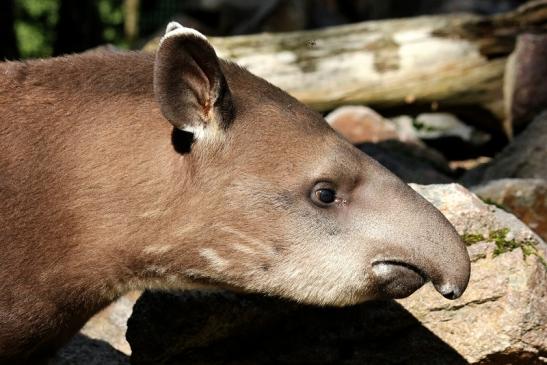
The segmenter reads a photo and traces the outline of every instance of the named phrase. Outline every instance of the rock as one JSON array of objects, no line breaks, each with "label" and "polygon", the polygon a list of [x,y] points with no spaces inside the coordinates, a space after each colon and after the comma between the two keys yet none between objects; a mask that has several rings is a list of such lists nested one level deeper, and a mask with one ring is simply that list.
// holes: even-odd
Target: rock
[{"label": "rock", "polygon": [[462,178],[462,183],[467,186],[483,184],[488,181],[506,178],[539,178],[547,181],[547,111],[544,111],[520,134],[489,163],[468,171]]},{"label": "rock", "polygon": [[78,365],[82,364],[91,365],[122,365],[129,364],[129,356],[131,353],[131,348],[125,338],[125,334],[127,329],[127,321],[132,312],[133,306],[141,294],[140,292],[130,292],[113,303],[91,318],[81,330],[79,334],[74,338],[58,352],[51,365]]},{"label": "rock", "polygon": [[426,147],[419,139],[413,128],[402,122],[397,129],[397,124],[385,119],[373,110],[364,106],[343,106],[328,114],[325,118],[331,127],[350,142],[357,145],[361,150],[377,160],[406,182],[425,183],[446,183],[452,181],[449,176],[451,172],[448,163],[440,153]]},{"label": "rock", "polygon": [[399,128],[408,132],[414,134],[414,138],[422,139],[436,139],[444,137],[454,137],[475,145],[485,144],[489,139],[489,135],[474,128],[467,125],[455,116],[448,113],[421,113],[414,119],[407,116],[398,117],[393,119]]},{"label": "rock", "polygon": [[448,163],[440,153],[428,148],[421,142],[412,128],[401,122],[400,127],[396,128],[397,124],[385,119],[373,110],[364,106],[343,106],[328,114],[325,118],[330,125],[342,136],[389,169],[406,182],[425,183],[442,183],[453,182],[449,176],[451,172]]},{"label": "rock", "polygon": [[452,172],[447,162],[441,154],[434,150],[425,146],[405,143],[395,140],[390,140],[377,143],[366,143],[356,146],[370,156],[380,162],[383,166],[387,168],[404,181],[409,182],[425,184],[438,183],[448,183],[454,181],[450,176]]},{"label": "rock", "polygon": [[423,113],[414,118],[404,115],[391,119],[397,128],[398,133],[404,135],[409,139],[418,139],[422,141],[427,145],[434,148],[450,159],[468,159],[480,154],[481,150],[490,142],[491,136],[488,134],[466,124],[452,114],[446,113]]},{"label": "rock", "polygon": [[[134,351],[131,360],[132,365],[155,364],[224,364],[228,365],[251,364],[351,364],[355,363],[376,364],[426,364],[431,354],[442,353],[445,358],[437,364],[463,364],[463,358],[424,327],[408,312],[396,302],[371,302],[343,309],[300,306],[294,303],[255,295],[238,295],[230,293],[195,293],[165,294],[145,292],[135,307],[135,314],[129,321],[128,338]],[[412,336],[413,340],[396,334],[402,333]]]},{"label": "rock", "polygon": [[506,65],[506,71],[504,77],[504,92],[505,110],[507,118],[506,125],[506,130],[510,136],[512,133],[522,131],[530,121],[547,106],[547,83],[543,82],[538,82],[538,76],[547,74],[547,34],[536,34],[526,33],[518,36],[515,49],[511,55]]},{"label": "rock", "polygon": [[107,342],[90,338],[80,333],[73,338],[70,343],[63,347],[48,364],[53,365],[130,365],[129,357],[125,354],[115,349]]},{"label": "rock", "polygon": [[411,185],[441,210],[468,242],[473,263],[469,287],[462,297],[454,301],[443,299],[429,284],[405,300],[369,302],[347,308],[324,308],[305,306],[269,297],[228,293],[187,292],[172,294],[146,292],[138,301],[128,325],[128,339],[133,350],[131,364],[300,364],[304,363],[323,364],[542,364],[547,352],[547,275],[545,258],[547,245],[524,224],[511,214],[483,202],[458,184],[424,186]]},{"label": "rock", "polygon": [[425,288],[410,298],[401,301],[418,319],[472,363],[488,364],[513,363],[540,364],[547,353],[547,260],[547,245],[523,223],[514,216],[492,205],[485,204],[473,194],[457,184],[425,186],[410,185],[441,210],[468,243],[472,264],[471,280],[464,296],[455,302],[430,306],[435,297],[432,291]]},{"label": "rock", "polygon": [[[371,142],[375,143],[381,141],[394,139],[405,141],[399,135],[393,123],[387,120],[370,108],[363,106],[341,106],[324,117],[331,127],[350,142],[356,144],[367,142]],[[418,139],[414,138],[411,140],[415,141]]]},{"label": "rock", "polygon": [[492,181],[484,185],[473,188],[473,192],[479,196],[482,200],[495,204],[506,210],[511,212],[529,226],[530,228],[541,236],[543,240],[547,240],[547,181],[540,179],[503,179]]}]

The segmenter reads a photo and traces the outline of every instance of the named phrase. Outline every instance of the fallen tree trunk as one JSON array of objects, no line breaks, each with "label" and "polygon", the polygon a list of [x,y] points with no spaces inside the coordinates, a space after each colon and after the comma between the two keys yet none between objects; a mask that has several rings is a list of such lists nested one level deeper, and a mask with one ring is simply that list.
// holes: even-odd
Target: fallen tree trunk
[{"label": "fallen tree trunk", "polygon": [[[428,16],[404,19],[365,22],[310,31],[210,38],[220,56],[232,60],[287,91],[305,103],[320,111],[328,110],[343,104],[366,104],[379,109],[412,103],[448,106],[479,105],[491,111],[500,118],[504,117],[502,86],[506,57],[513,50],[516,34],[531,29],[545,29],[547,22],[547,0],[529,3],[515,11],[490,17],[467,15]],[[144,48],[152,51],[157,44],[157,39]]]}]

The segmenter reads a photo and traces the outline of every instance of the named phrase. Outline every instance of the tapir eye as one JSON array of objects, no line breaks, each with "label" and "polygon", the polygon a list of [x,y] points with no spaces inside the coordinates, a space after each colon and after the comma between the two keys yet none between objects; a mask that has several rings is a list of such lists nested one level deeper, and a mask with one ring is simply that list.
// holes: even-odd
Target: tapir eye
[{"label": "tapir eye", "polygon": [[323,207],[331,204],[336,201],[336,192],[333,188],[329,186],[325,186],[326,184],[321,183],[316,185],[311,195],[311,199],[315,204]]},{"label": "tapir eye", "polygon": [[321,189],[316,191],[316,195],[318,199],[322,202],[326,204],[329,204],[335,201],[335,193],[333,190],[329,189]]}]

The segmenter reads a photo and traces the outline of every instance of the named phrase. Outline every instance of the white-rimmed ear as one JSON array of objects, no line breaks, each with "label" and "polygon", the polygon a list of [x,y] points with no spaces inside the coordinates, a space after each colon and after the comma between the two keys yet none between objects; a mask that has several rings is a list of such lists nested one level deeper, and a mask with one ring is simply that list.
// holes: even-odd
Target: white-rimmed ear
[{"label": "white-rimmed ear", "polygon": [[187,28],[174,21],[167,25],[165,36],[161,39],[156,55],[154,70],[154,92],[164,116],[178,129],[193,132],[196,139],[200,139],[227,128],[233,117],[233,105],[230,91],[221,68],[219,60],[213,48],[204,35],[193,29]]}]

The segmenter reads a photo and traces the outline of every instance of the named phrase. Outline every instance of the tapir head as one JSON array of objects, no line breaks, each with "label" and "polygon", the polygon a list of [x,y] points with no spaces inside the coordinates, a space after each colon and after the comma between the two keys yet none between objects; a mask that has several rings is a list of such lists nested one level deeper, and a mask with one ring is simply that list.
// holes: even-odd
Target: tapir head
[{"label": "tapir head", "polygon": [[345,305],[376,298],[401,298],[411,294],[429,280],[442,295],[451,299],[459,297],[466,288],[470,272],[470,261],[466,248],[455,230],[440,212],[387,170],[337,135],[320,116],[284,92],[237,66],[219,59],[205,37],[194,30],[170,23],[157,51],[154,73],[154,91],[163,115],[179,130],[193,132],[193,142],[189,152],[180,156],[185,162],[180,185],[185,185],[179,203],[180,217],[172,224],[173,236],[185,243],[168,254],[190,257],[179,269],[186,279],[201,283],[281,296],[308,303],[331,305]]}]

